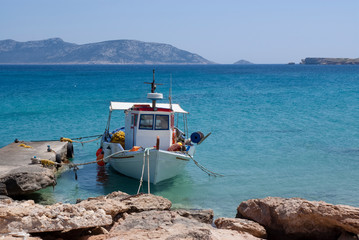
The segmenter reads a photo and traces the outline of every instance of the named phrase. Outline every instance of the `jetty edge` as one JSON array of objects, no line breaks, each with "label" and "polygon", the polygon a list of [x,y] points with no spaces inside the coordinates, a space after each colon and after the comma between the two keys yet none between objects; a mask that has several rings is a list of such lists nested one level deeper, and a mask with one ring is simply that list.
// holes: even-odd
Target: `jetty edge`
[{"label": "jetty edge", "polygon": [[47,187],[56,185],[56,174],[60,166],[69,159],[73,157],[73,146],[71,142],[53,141],[16,141],[0,149],[0,195],[13,196],[27,194]]},{"label": "jetty edge", "polygon": [[343,205],[334,205],[319,201],[310,201],[298,198],[289,198],[269,197],[262,199],[251,199],[243,202],[238,206],[236,218],[218,218],[213,222],[213,210],[172,209],[172,204],[168,199],[150,194],[141,194],[131,195],[118,191],[107,195],[80,200],[75,204],[58,203],[46,206],[35,204],[33,200],[17,201],[10,199],[0,199],[0,237],[15,239],[74,239],[90,240],[111,239],[216,239],[255,239],[326,239],[331,240],[358,239],[359,229],[359,208]]}]

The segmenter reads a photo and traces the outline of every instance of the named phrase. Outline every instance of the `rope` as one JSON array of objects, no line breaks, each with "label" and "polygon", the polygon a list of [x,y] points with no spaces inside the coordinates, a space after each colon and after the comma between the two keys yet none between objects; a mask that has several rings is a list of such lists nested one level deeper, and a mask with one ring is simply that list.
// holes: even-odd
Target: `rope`
[{"label": "rope", "polygon": [[71,139],[79,140],[87,138],[97,137],[101,137],[103,135],[101,134],[97,135],[89,136],[82,137],[74,138]]},{"label": "rope", "polygon": [[85,141],[76,141],[72,140],[72,142],[84,144],[85,143],[87,143],[95,141],[101,138],[103,136],[101,135],[96,138],[91,140]]},{"label": "rope", "polygon": [[187,154],[194,162],[202,171],[206,173],[210,176],[219,177],[219,176],[223,177],[224,175],[216,173],[212,171],[211,171],[203,166],[195,160],[192,156],[187,153]]},{"label": "rope", "polygon": [[76,164],[70,162],[69,165],[69,169],[73,168],[73,170],[75,173],[75,178],[77,181],[77,170],[79,170],[78,166],[82,166],[91,164],[96,163],[100,161],[108,162],[104,160],[106,160],[111,157],[117,154],[124,152],[129,152],[129,150],[122,150],[124,151],[119,151],[112,154],[104,158],[89,162]]},{"label": "rope", "polygon": [[147,152],[147,167],[148,181],[147,180],[148,184],[148,194],[150,194],[150,167],[149,163],[150,155],[150,151],[149,153],[150,149],[148,148],[144,151]]},{"label": "rope", "polygon": [[[61,142],[61,139],[71,140],[70,143],[71,141],[74,142],[78,142],[76,141],[72,141],[75,140],[79,140],[87,138],[98,137],[102,136],[102,133],[101,135],[97,135],[89,136],[80,137],[69,139],[71,138],[65,138],[61,137],[60,140]],[[31,142],[37,142],[52,141],[58,141],[58,139],[53,139],[51,140],[31,140]]]},{"label": "rope", "polygon": [[[80,143],[82,144],[92,142],[97,140],[101,138],[103,136],[101,135],[96,135],[94,136],[84,137],[69,139],[71,138],[66,138],[62,137],[61,136],[60,141],[63,142],[67,141],[71,143],[73,142],[76,143]],[[72,139],[76,139],[88,138],[90,137],[98,137],[96,138],[91,140],[83,141],[78,141]]]},{"label": "rope", "polygon": [[27,145],[23,143],[17,146],[27,148],[34,148],[31,146]]},{"label": "rope", "polygon": [[138,195],[143,182],[143,177],[144,173],[145,161],[146,151],[145,149],[144,154],[142,169],[141,176],[139,185],[137,193]]},{"label": "rope", "polygon": [[138,195],[143,182],[144,171],[146,159],[146,155],[147,157],[148,169],[148,194],[150,194],[150,183],[149,166],[149,162],[150,150],[154,148],[152,147],[149,148],[145,148],[144,153],[143,163],[141,176],[140,181],[139,187],[137,193]]},{"label": "rope", "polygon": [[73,164],[75,163],[70,163],[69,166],[70,168],[74,166],[80,166],[87,165],[99,162],[100,161],[108,162],[104,160],[106,160],[111,157],[117,154],[124,152],[129,152],[129,150],[122,150],[124,151],[119,151],[112,154],[104,158],[89,162],[83,163]]}]

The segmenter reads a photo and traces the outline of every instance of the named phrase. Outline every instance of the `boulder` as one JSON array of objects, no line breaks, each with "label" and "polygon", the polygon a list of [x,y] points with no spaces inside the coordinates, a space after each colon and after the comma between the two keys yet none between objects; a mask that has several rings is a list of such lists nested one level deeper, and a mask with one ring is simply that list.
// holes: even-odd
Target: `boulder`
[{"label": "boulder", "polygon": [[180,215],[175,211],[160,211],[152,210],[137,213],[125,214],[114,225],[111,229],[108,234],[87,237],[82,239],[94,240],[107,239],[119,239],[123,240],[132,239],[140,240],[151,239],[207,239],[212,240],[221,239],[232,240],[230,239],[243,240],[257,240],[259,239],[246,233],[241,233],[232,230],[218,229],[215,228],[209,224],[199,222],[195,219],[191,218],[187,218]]},{"label": "boulder", "polygon": [[135,195],[131,196],[121,192],[115,192],[108,195],[95,198],[90,198],[77,204],[68,204],[58,203],[46,206],[34,203],[34,201],[14,201],[10,199],[0,200],[0,233],[21,232],[35,233],[59,231],[68,231],[80,229],[87,229],[91,228],[112,225],[113,219],[122,217],[123,213],[127,213],[154,210],[168,210],[171,206],[171,201],[158,196],[143,194]]},{"label": "boulder", "polygon": [[256,222],[244,219],[236,218],[219,218],[214,221],[217,228],[222,229],[229,229],[234,230],[240,232],[246,232],[256,237],[261,238],[267,238],[267,234],[265,228]]},{"label": "boulder", "polygon": [[338,239],[339,240],[358,240],[359,238],[359,236],[357,235],[352,234],[347,232],[343,232]]},{"label": "boulder", "polygon": [[257,222],[265,227],[269,236],[282,236],[282,238],[293,239],[336,239],[340,236],[342,232],[347,232],[355,234],[359,234],[359,208],[342,205],[334,205],[319,201],[309,201],[298,198],[292,198],[288,199],[276,197],[268,197],[263,199],[255,199],[242,202],[237,209],[237,217],[249,219]]},{"label": "boulder", "polygon": [[106,214],[102,208],[95,211],[89,210],[77,205],[58,203],[50,206],[46,206],[35,204],[33,200],[19,202],[10,200],[2,200],[0,203],[0,233],[4,234],[7,233],[18,232],[37,233],[42,232],[65,231],[102,226],[106,226],[112,224],[112,217]]},{"label": "boulder", "polygon": [[11,196],[34,192],[49,186],[56,186],[56,178],[53,170],[48,168],[43,167],[40,165],[27,165],[29,166],[15,168],[5,174],[0,174],[0,182],[7,187],[2,191],[6,191],[7,195]]},{"label": "boulder", "polygon": [[106,196],[102,196],[94,198],[90,198],[82,201],[75,205],[81,206],[88,210],[96,211],[100,209],[104,210],[107,214],[111,216],[112,218],[119,217],[124,213],[137,212],[153,210],[166,210],[170,209],[172,204],[169,200],[162,197],[149,194],[128,195],[128,194],[118,191],[119,192],[114,192]]},{"label": "boulder", "polygon": [[173,210],[181,216],[184,217],[197,220],[198,221],[203,223],[212,224],[214,215],[213,210],[209,209],[207,210],[189,209],[191,210],[181,209],[176,209],[178,210]]}]

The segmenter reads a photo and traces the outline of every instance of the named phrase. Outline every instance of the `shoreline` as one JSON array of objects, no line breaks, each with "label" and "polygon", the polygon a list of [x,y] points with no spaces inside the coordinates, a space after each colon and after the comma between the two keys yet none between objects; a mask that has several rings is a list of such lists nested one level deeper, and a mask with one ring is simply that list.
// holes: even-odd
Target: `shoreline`
[{"label": "shoreline", "polygon": [[334,205],[319,201],[309,201],[299,198],[289,198],[269,197],[262,199],[251,199],[238,204],[237,212],[233,210],[235,218],[225,218],[221,217],[214,220],[213,210],[173,209],[171,201],[163,197],[150,194],[129,195],[119,191],[107,195],[80,200],[75,204],[58,203],[51,205],[43,205],[37,204],[32,200],[25,200],[19,201],[8,198],[0,199],[0,236],[17,238],[24,237],[31,239],[81,239],[86,240],[113,239],[133,239],[135,235],[137,239],[167,238],[180,239],[309,239],[358,239],[359,229],[359,208],[343,205]]}]

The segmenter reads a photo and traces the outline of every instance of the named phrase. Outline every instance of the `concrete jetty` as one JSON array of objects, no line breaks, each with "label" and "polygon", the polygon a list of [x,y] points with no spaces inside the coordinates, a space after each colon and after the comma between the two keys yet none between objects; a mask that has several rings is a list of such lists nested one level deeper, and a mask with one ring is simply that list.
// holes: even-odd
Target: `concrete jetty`
[{"label": "concrete jetty", "polygon": [[[24,194],[33,192],[49,186],[52,186],[56,185],[56,176],[57,168],[49,161],[60,163],[73,156],[73,148],[72,143],[56,141],[50,141],[30,142],[19,141],[10,144],[0,149],[0,195],[6,195],[11,196]],[[38,161],[33,161],[34,155]],[[45,159],[42,165],[40,159]],[[47,150],[49,145],[51,150]]]}]

